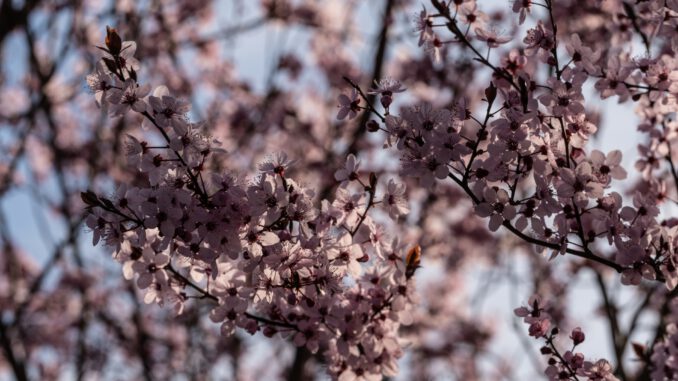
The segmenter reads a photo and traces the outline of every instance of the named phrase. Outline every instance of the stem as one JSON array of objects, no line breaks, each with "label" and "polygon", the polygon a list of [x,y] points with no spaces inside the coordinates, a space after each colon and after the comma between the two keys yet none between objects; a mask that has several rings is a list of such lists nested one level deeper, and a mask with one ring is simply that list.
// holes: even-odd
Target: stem
[{"label": "stem", "polygon": [[[625,269],[621,266],[603,257],[598,256],[588,251],[581,251],[567,247],[564,252],[599,263],[611,268],[620,273]],[[527,235],[516,228],[506,219],[502,224],[504,227],[520,238],[527,242],[551,249],[560,250],[560,244],[548,242]],[[467,183],[463,181],[452,174],[449,174],[448,177],[458,184],[471,199],[476,206],[482,201],[472,192]]]},{"label": "stem", "polygon": [[553,39],[554,45],[551,51],[554,60],[556,71],[556,75],[558,80],[560,80],[562,73],[559,63],[557,51],[557,27],[554,19],[553,12],[553,8],[552,4],[553,0],[547,0],[546,2],[547,8],[549,15],[551,27],[553,35]]},{"label": "stem", "polygon": [[546,341],[548,346],[552,349],[553,353],[566,368],[570,374],[570,377],[575,380],[579,380],[575,373],[572,369],[568,363],[562,356],[555,346],[553,342],[554,337],[552,336],[550,337],[546,337]]},{"label": "stem", "polygon": [[454,34],[456,38],[472,51],[476,57],[475,60],[492,69],[494,73],[507,80],[516,90],[520,91],[519,87],[515,82],[512,75],[505,70],[495,66],[489,61],[472,45],[465,35],[458,27],[455,19],[450,15],[448,5],[437,0],[431,0],[431,2],[441,15],[448,20],[447,26],[448,30]]},{"label": "stem", "polygon": [[[350,84],[352,88],[356,89],[360,95],[366,102],[368,106],[367,110],[373,113],[380,118],[383,123],[385,121],[385,117],[378,112],[373,105],[370,99],[362,90],[357,84],[348,77],[344,76],[343,79]],[[369,115],[369,112],[362,115]],[[355,142],[359,139],[354,139]]]},{"label": "stem", "polygon": [[473,150],[467,166],[464,172],[464,175],[462,181],[467,184],[473,162],[478,154],[478,149],[481,141],[485,140],[485,134],[487,127],[487,123],[489,120],[491,114],[490,112],[492,104],[488,100],[488,105],[485,118],[482,124],[480,129],[477,134],[478,139],[474,143]]},{"label": "stem", "polygon": [[[181,282],[187,285],[196,291],[200,293],[202,298],[206,298],[218,303],[219,300],[218,297],[212,294],[208,291],[197,285],[176,270],[170,265],[165,269],[172,274]],[[253,314],[245,311],[244,315],[251,319],[252,319],[264,324],[288,328],[299,331],[298,327],[292,324],[285,322],[281,322],[272,320],[262,317]]]},{"label": "stem", "polygon": [[609,323],[610,333],[612,340],[613,349],[616,357],[617,367],[615,374],[623,380],[627,379],[623,363],[623,354],[624,350],[622,344],[626,342],[621,337],[617,313],[618,309],[608,294],[604,280],[600,272],[594,270],[597,284],[604,302],[606,316]]},{"label": "stem", "polygon": [[22,358],[15,351],[16,348],[10,339],[10,332],[0,316],[0,345],[1,345],[6,358],[10,365],[17,381],[27,381],[28,379],[24,362]]},{"label": "stem", "polygon": [[371,187],[370,187],[369,191],[368,202],[367,206],[362,214],[360,214],[360,218],[357,225],[356,226],[352,231],[350,231],[351,236],[355,235],[367,216],[367,214],[369,210],[374,204],[374,200],[376,192],[376,190]]},{"label": "stem", "polygon": [[[200,196],[200,200],[203,205],[209,205],[209,197],[206,191],[200,184],[196,175],[192,171],[179,152],[173,149],[172,150],[177,158],[184,168],[185,168],[194,188],[193,190]],[[147,111],[140,113],[149,120],[156,128],[161,134],[168,144],[172,141],[167,133],[157,123],[154,117],[150,115]]]}]

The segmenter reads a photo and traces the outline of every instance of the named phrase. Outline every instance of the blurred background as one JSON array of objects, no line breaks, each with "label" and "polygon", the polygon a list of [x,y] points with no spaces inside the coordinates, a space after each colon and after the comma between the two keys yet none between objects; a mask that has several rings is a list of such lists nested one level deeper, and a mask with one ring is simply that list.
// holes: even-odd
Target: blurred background
[{"label": "blurred background", "polygon": [[[365,89],[386,75],[401,79],[408,90],[397,102],[399,106],[424,101],[447,108],[463,96],[474,109],[490,76],[463,51],[450,48],[436,64],[418,45],[413,20],[423,4],[408,0],[244,1],[179,0],[175,1],[0,0],[0,338],[0,379],[81,380],[294,380],[326,378],[321,360],[288,342],[240,332],[230,339],[219,336],[218,327],[207,319],[208,308],[196,300],[180,317],[156,305],[144,305],[132,283],[123,279],[119,265],[110,258],[111,249],[92,246],[92,234],[82,225],[85,212],[79,193],[87,189],[110,195],[119,183],[141,184],[145,181],[124,163],[125,134],[146,135],[136,115],[111,119],[98,108],[85,80],[98,60],[107,25],[116,27],[124,40],[136,40],[140,82],[167,88],[192,103],[191,120],[201,121],[229,153],[226,161],[211,163],[224,171],[250,175],[265,156],[282,151],[297,162],[290,176],[317,189],[319,197],[327,197],[335,187],[333,174],[353,152],[363,161],[362,170],[398,176],[399,159],[394,152],[382,149],[385,136],[366,132],[367,113],[345,122],[336,121],[337,95],[348,87],[341,76],[348,76]],[[388,233],[424,247],[423,270],[416,275],[422,304],[412,325],[403,328],[402,338],[409,343],[398,380],[524,380],[543,374],[543,357],[512,311],[534,292],[546,293],[560,306],[563,329],[582,325],[588,336],[581,348],[590,358],[605,357],[635,369],[630,341],[649,342],[655,329],[649,290],[647,300],[616,286],[618,278],[602,269],[581,271],[579,262],[561,258],[550,264],[530,246],[509,236],[488,233],[486,222],[475,217],[471,203],[451,184],[441,183],[433,189],[421,189],[416,182],[406,180],[413,213],[400,224],[387,224]],[[632,167],[636,141],[633,109],[596,100],[590,110],[601,128],[592,144],[605,151],[615,148],[623,150],[627,167]],[[524,30],[501,14],[510,14],[510,1],[478,1],[490,21],[520,44]],[[634,328],[613,344],[609,324],[602,316],[601,287],[613,302],[620,326]],[[592,27],[575,23],[575,17],[562,18],[564,32]],[[577,1],[563,1],[559,9],[565,15]],[[491,53],[495,61],[511,46]]]}]

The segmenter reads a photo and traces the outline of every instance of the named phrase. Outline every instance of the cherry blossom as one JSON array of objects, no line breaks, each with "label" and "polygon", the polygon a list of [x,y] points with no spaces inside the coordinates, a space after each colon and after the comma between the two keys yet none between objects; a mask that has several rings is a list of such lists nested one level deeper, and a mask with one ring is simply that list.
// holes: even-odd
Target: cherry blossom
[{"label": "cherry blossom", "polygon": [[345,187],[351,182],[358,179],[358,170],[360,163],[353,154],[348,154],[346,162],[345,167],[336,171],[334,177],[339,183],[340,181],[340,186]]},{"label": "cherry blossom", "polygon": [[396,219],[400,216],[405,215],[410,211],[407,203],[405,186],[397,183],[392,179],[390,179],[387,185],[387,189],[382,198],[382,202],[392,219]]},{"label": "cherry blossom", "polygon": [[508,42],[512,40],[512,38],[508,36],[502,36],[496,31],[491,29],[487,30],[481,28],[477,28],[473,31],[475,31],[477,40],[487,43],[488,48],[495,48]]},{"label": "cherry blossom", "polygon": [[156,118],[156,123],[163,128],[172,127],[179,136],[184,135],[187,130],[186,114],[190,109],[190,104],[185,101],[176,99],[169,94],[169,90],[164,86],[160,86],[154,90],[148,101],[153,110],[153,114]]},{"label": "cherry blossom", "polygon": [[[677,69],[676,1],[510,1],[508,7],[493,7],[477,0],[375,2],[375,7],[351,7],[351,3],[263,0],[221,13],[216,1],[154,3],[152,18],[142,4],[122,1],[104,9],[89,1],[54,6],[3,4],[11,33],[0,33],[5,56],[0,92],[0,258],[1,351],[0,376],[19,379],[106,378],[123,365],[132,379],[220,378],[225,370],[236,379],[304,379],[326,373],[329,379],[464,379],[541,378],[557,380],[665,380],[676,375],[676,288],[678,284],[676,204],[678,127],[676,120]],[[256,61],[271,63],[263,76],[240,49],[271,28],[294,44],[277,43]],[[509,319],[510,300],[486,304],[504,293],[520,298],[537,293]],[[29,198],[37,234],[15,217]],[[616,146],[633,131],[638,150]],[[587,343],[609,341],[608,359]],[[105,258],[91,255],[90,236]],[[621,109],[636,114],[637,120],[614,115]],[[101,20],[119,20],[117,28],[100,25]],[[593,320],[611,329],[596,331]]]},{"label": "cherry blossom", "polygon": [[337,120],[343,120],[348,116],[349,119],[356,117],[360,109],[360,101],[357,90],[353,89],[350,95],[350,97],[345,94],[340,94],[338,98],[339,104],[339,111],[337,115]]},{"label": "cherry blossom", "polygon": [[128,112],[131,109],[137,112],[142,113],[146,111],[147,105],[143,99],[147,96],[150,91],[150,86],[146,85],[140,86],[135,82],[131,80],[127,80],[121,84],[117,84],[109,90],[106,100],[110,104],[109,113],[113,116],[121,116]]}]

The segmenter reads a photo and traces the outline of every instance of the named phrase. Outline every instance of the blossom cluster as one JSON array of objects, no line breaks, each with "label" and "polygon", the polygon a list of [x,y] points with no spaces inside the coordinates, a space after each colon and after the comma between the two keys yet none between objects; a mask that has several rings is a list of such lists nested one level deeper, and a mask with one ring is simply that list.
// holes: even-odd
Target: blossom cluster
[{"label": "blossom cluster", "polygon": [[[476,28],[476,39],[462,31],[482,19],[474,1],[460,6],[433,1],[438,13],[430,14],[424,9],[416,22],[422,44],[439,40],[436,30],[445,29],[456,38],[452,41],[463,45],[478,56],[474,58],[492,70],[492,78],[484,93],[485,110],[479,114],[468,108],[466,99],[457,99],[451,108],[439,108],[425,102],[403,107],[398,114],[388,111],[383,115],[370,105],[363,108],[374,113],[382,123],[373,120],[371,131],[383,131],[388,135],[384,144],[400,151],[403,175],[418,178],[422,186],[429,187],[437,180],[449,179],[461,186],[474,203],[477,215],[488,218],[490,230],[495,231],[503,226],[519,237],[551,251],[553,256],[568,253],[600,263],[621,273],[621,283],[638,285],[642,279],[663,281],[672,290],[678,282],[674,245],[678,238],[675,220],[659,220],[659,205],[666,200],[666,184],[654,176],[662,159],[671,165],[673,178],[678,181],[671,156],[671,145],[677,138],[670,115],[675,108],[678,74],[668,57],[638,60],[620,59],[624,54],[613,55],[603,66],[599,54],[583,44],[575,33],[565,44],[565,49],[559,49],[554,24],[539,23],[527,32],[520,49],[512,49],[495,65],[480,53],[473,40],[485,42],[489,52],[499,41],[488,42],[486,33]],[[603,98],[616,94],[622,102],[631,97],[642,103],[646,120],[639,128],[651,136],[649,145],[640,145],[641,159],[635,164],[646,180],[643,189],[636,190],[629,205],[621,194],[612,188],[614,182],[625,179],[628,173],[622,166],[622,153],[618,150],[607,152],[587,149],[587,143],[598,127],[585,108],[584,85],[588,80],[595,81],[595,87]],[[350,114],[341,100],[340,117],[355,115],[360,108],[355,89]],[[544,81],[538,69],[546,66],[550,74]],[[438,19],[446,22],[432,27]],[[598,250],[606,245],[610,250]]]},{"label": "blossom cluster", "polygon": [[[333,49],[338,40],[316,41],[320,63],[332,87],[345,80],[351,87],[338,98],[337,120],[358,139],[364,131],[385,133],[384,146],[400,157],[403,177],[418,178],[427,195],[416,210],[422,226],[437,218],[450,219],[457,195],[448,194],[443,202],[432,188],[457,184],[478,217],[486,219],[490,232],[503,228],[524,241],[550,253],[552,258],[567,254],[585,259],[592,270],[610,269],[620,273],[622,284],[664,285],[672,291],[678,283],[675,249],[678,237],[675,218],[662,219],[661,206],[671,201],[670,190],[678,186],[674,160],[677,129],[675,119],[678,70],[673,58],[678,42],[675,31],[676,1],[599,2],[585,24],[613,31],[588,34],[577,30],[578,23],[560,21],[569,9],[589,7],[578,2],[515,1],[510,4],[520,26],[544,13],[545,18],[523,29],[501,32],[493,24],[501,18],[483,12],[475,0],[431,1],[433,10],[422,9],[414,19],[420,45],[429,55],[414,66],[403,66],[403,81],[417,100],[408,105],[401,82],[390,77],[376,82],[376,87],[364,92],[351,78],[358,78],[352,65]],[[127,162],[138,171],[137,180],[106,197],[88,190],[81,196],[91,213],[87,221],[96,242],[102,241],[115,248],[114,256],[122,265],[125,278],[135,280],[147,303],[170,305],[181,314],[190,298],[212,303],[210,317],[228,337],[238,328],[271,336],[278,335],[317,354],[336,379],[376,379],[396,373],[404,342],[397,330],[413,321],[412,336],[450,327],[434,327],[451,308],[448,299],[424,301],[430,315],[413,314],[415,276],[422,248],[388,239],[373,210],[396,219],[408,212],[404,185],[363,171],[356,155],[347,155],[345,166],[334,172],[337,188],[317,190],[290,176],[295,163],[282,153],[259,165],[257,176],[249,178],[221,171],[229,155],[220,145],[223,129],[189,121],[190,103],[174,95],[164,86],[152,87],[137,80],[142,64],[135,58],[136,44],[122,40],[113,29],[108,31],[103,57],[87,80],[97,104],[113,118],[141,119],[142,128],[126,136]],[[590,87],[601,97],[636,103],[642,120],[638,128],[648,139],[639,145],[638,184],[626,195],[616,187],[629,176],[619,149],[605,152],[588,147],[601,123],[587,102]],[[566,352],[559,349],[556,313],[536,298],[515,313],[529,325],[528,334],[547,343],[541,350],[548,359],[547,375],[552,379],[614,379],[611,364],[604,360],[590,362],[574,349],[585,339],[581,328],[571,331],[572,348]],[[228,112],[234,128],[245,136],[263,126],[299,127],[311,142],[295,148],[319,150],[326,142],[314,134],[328,125],[308,121],[325,119],[318,107],[291,106],[285,95],[262,100],[264,113],[250,112],[257,98],[236,85],[243,95]],[[476,223],[456,224],[450,233],[448,221],[420,235],[428,255],[444,260],[448,272],[456,271],[469,253],[486,247],[462,242],[466,239],[483,240],[489,233]],[[640,357],[655,379],[671,379],[678,371],[675,359],[676,326],[671,322]],[[490,333],[457,310],[445,340],[483,348]],[[469,68],[474,77],[490,79],[475,95],[475,84],[454,77],[449,52],[457,47],[461,56],[490,71],[485,78]],[[300,19],[309,26],[318,23],[303,6],[266,1],[270,18]],[[454,345],[439,347],[415,336],[410,354],[422,359],[451,357]],[[640,59],[622,47],[638,36],[648,53]],[[418,99],[421,83],[438,82],[444,91]],[[295,79],[302,64],[290,55],[279,63]],[[367,110],[376,118],[356,127],[350,121]],[[456,293],[463,286],[449,279],[438,293]],[[624,380],[621,350],[615,375]],[[467,255],[450,255],[460,246]],[[345,152],[355,152],[354,140]],[[501,255],[480,253],[495,260]],[[436,323],[425,321],[438,315]]]},{"label": "blossom cluster", "polygon": [[[423,8],[414,21],[420,44],[435,63],[445,62],[448,50],[458,46],[491,72],[490,84],[484,87],[482,111],[465,97],[437,106],[427,101],[403,106],[397,113],[385,106],[383,115],[372,105],[360,106],[362,92],[354,86],[350,112],[340,99],[340,116],[354,116],[366,109],[379,119],[368,122],[368,130],[386,132],[385,146],[399,150],[403,175],[418,178],[423,188],[448,179],[457,184],[473,202],[477,216],[486,218],[491,232],[503,227],[521,239],[551,253],[551,260],[562,253],[577,256],[621,273],[621,284],[638,285],[644,280],[663,282],[668,290],[674,290],[678,282],[675,246],[678,242],[677,219],[661,217],[660,206],[671,199],[668,188],[678,189],[675,152],[678,137],[675,118],[678,88],[678,66],[675,59],[678,43],[675,27],[678,14],[676,2],[648,1],[635,6],[619,1],[607,2],[599,11],[612,15],[610,24],[617,28],[611,47],[573,33],[565,34],[556,27],[554,2],[514,1],[512,10],[519,15],[519,25],[538,8],[544,8],[547,18],[528,28],[520,44],[499,50],[515,39],[494,31],[489,16],[478,9],[477,1],[443,2],[432,0],[433,12]],[[615,190],[615,182],[628,178],[620,150],[605,152],[588,148],[588,142],[598,129],[599,119],[586,105],[585,84],[591,84],[601,99],[614,97],[621,103],[635,101],[641,121],[637,128],[648,140],[638,145],[639,157],[634,167],[643,177],[627,196]],[[546,354],[557,353],[546,373],[553,379],[576,379],[576,375],[597,379],[613,379],[608,362],[584,363],[583,357],[569,351],[561,357],[552,345],[558,329],[549,331],[552,320],[536,306],[515,312],[530,325],[530,336],[545,338],[550,346]],[[650,368],[656,370],[653,379],[672,379],[678,372],[674,357],[675,325],[670,322],[664,334],[657,337]],[[621,43],[630,43],[635,34],[640,37],[646,50],[645,56],[635,57]],[[654,41],[659,48],[655,56],[651,55]],[[491,60],[491,53],[500,54],[499,59]]]},{"label": "blossom cluster", "polygon": [[540,350],[541,354],[549,357],[545,374],[551,381],[564,380],[578,380],[578,376],[593,381],[614,381],[619,380],[613,374],[613,369],[607,360],[601,359],[594,362],[586,361],[584,354],[580,352],[574,352],[575,348],[585,340],[585,335],[581,328],[574,328],[569,337],[572,344],[571,349],[563,352],[556,347],[556,339],[560,332],[558,328],[552,325],[552,319],[549,313],[549,303],[543,303],[539,295],[533,295],[528,302],[528,306],[519,307],[514,310],[516,316],[523,318],[524,323],[529,325],[528,334],[536,339],[545,339],[545,344]]},{"label": "blossom cluster", "polygon": [[392,180],[383,185],[374,173],[364,174],[360,169],[360,162],[351,154],[347,159],[346,166],[334,175],[340,186],[336,188],[333,201],[316,199],[315,191],[287,176],[293,162],[283,153],[272,156],[259,166],[258,176],[249,180],[211,170],[209,164],[225,153],[199,124],[188,122],[189,103],[171,95],[166,87],[161,86],[152,91],[137,80],[138,61],[134,59],[135,43],[121,39],[114,29],[108,29],[103,57],[87,80],[98,102],[113,118],[133,111],[141,116],[150,139],[129,135],[126,148],[127,160],[146,180],[142,186],[121,185],[112,196],[102,196],[92,191],[82,192],[82,199],[90,211],[86,224],[93,232],[95,245],[100,241],[114,248],[113,257],[122,264],[123,274],[145,292],[144,302],[170,306],[180,315],[188,299],[204,299],[214,303],[209,319],[220,324],[222,335],[231,336],[237,327],[253,334],[260,331],[268,337],[279,335],[322,356],[331,374],[338,379],[374,379],[397,374],[397,358],[402,356],[402,343],[397,334],[400,324],[409,324],[411,306],[416,299],[413,276],[419,265],[420,249],[416,246],[410,250],[397,239],[391,241],[371,216],[371,210],[380,207],[395,219],[408,212],[403,187]]}]

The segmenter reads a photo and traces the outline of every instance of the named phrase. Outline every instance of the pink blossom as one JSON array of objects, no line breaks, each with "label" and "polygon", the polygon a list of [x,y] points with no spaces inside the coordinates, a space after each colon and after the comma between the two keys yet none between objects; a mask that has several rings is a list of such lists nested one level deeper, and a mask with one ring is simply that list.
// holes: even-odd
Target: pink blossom
[{"label": "pink blossom", "polygon": [[593,175],[592,166],[584,161],[578,165],[574,171],[568,168],[563,168],[560,173],[561,181],[557,189],[559,197],[573,198],[578,206],[585,206],[588,202],[588,198],[599,198],[603,196],[603,188],[601,184],[597,182]]},{"label": "pink blossom", "polygon": [[571,55],[573,63],[578,67],[581,67],[590,74],[594,74],[598,72],[594,65],[598,60],[600,56],[600,52],[595,52],[590,48],[584,46],[578,34],[572,34],[569,44],[566,45],[567,52]]},{"label": "pink blossom", "polygon": [[502,36],[492,29],[488,30],[481,28],[477,28],[473,31],[475,31],[477,39],[486,43],[489,48],[495,48],[508,42],[512,40],[512,38],[508,36]]},{"label": "pink blossom", "polygon": [[387,189],[382,198],[382,202],[392,219],[396,219],[400,216],[407,214],[409,210],[405,196],[405,185],[395,183],[393,179],[388,181]]},{"label": "pink blossom", "polygon": [[528,13],[530,13],[532,4],[531,0],[513,0],[512,12],[519,13],[519,24],[523,24],[525,20]]},{"label": "pink blossom", "polygon": [[391,77],[387,77],[375,82],[376,88],[369,91],[368,90],[368,94],[380,94],[383,96],[391,96],[395,93],[402,93],[406,90],[399,81]]},{"label": "pink blossom", "polygon": [[424,45],[433,36],[432,21],[427,12],[425,7],[423,5],[421,11],[413,19],[415,26],[415,31],[419,33],[419,39],[418,46]]},{"label": "pink blossom", "polygon": [[131,108],[134,111],[141,113],[146,111],[147,103],[142,99],[147,96],[150,91],[150,85],[139,86],[135,81],[129,79],[122,83],[116,82],[116,87],[111,88],[106,99],[110,106],[109,109],[110,116],[121,116],[128,112]]},{"label": "pink blossom", "polygon": [[358,175],[358,171],[360,163],[352,153],[347,156],[345,167],[338,170],[334,173],[334,179],[340,182],[340,186],[345,187],[351,182],[359,179]]},{"label": "pink blossom", "polygon": [[476,206],[476,213],[482,217],[490,217],[489,224],[490,231],[496,231],[501,226],[503,222],[512,220],[516,214],[515,207],[509,204],[509,194],[503,189],[496,190],[492,188],[486,188],[486,189],[483,195],[483,202],[482,202]]},{"label": "pink blossom", "polygon": [[169,94],[169,90],[164,86],[160,86],[154,90],[153,94],[149,98],[149,103],[153,111],[153,114],[157,123],[161,127],[165,128],[172,127],[178,136],[184,135],[187,130],[187,125],[186,114],[190,109],[190,104],[185,101],[176,99]]},{"label": "pink blossom", "polygon": [[537,338],[545,336],[549,329],[551,325],[550,319],[536,319],[530,324],[529,329],[529,335]]},{"label": "pink blossom", "polygon": [[360,103],[359,95],[356,89],[351,90],[350,97],[345,94],[341,94],[338,96],[339,106],[339,111],[337,115],[337,120],[344,120],[348,116],[349,119],[356,117],[361,108],[359,105]]},{"label": "pink blossom", "polygon": [[86,77],[87,83],[91,91],[94,92],[97,105],[101,107],[106,107],[107,91],[112,88],[114,83],[113,80],[105,69],[102,61],[98,61],[95,67],[95,72]]}]

